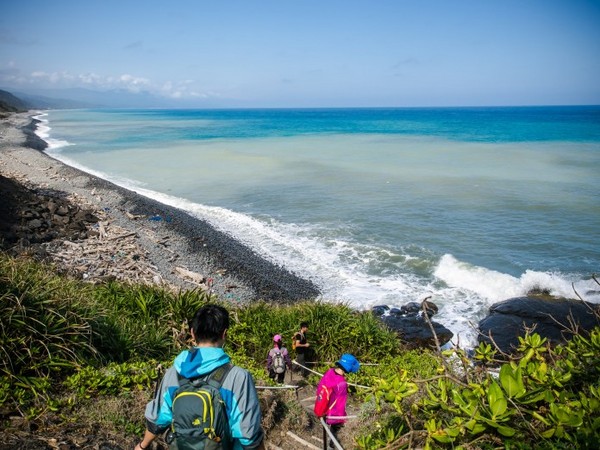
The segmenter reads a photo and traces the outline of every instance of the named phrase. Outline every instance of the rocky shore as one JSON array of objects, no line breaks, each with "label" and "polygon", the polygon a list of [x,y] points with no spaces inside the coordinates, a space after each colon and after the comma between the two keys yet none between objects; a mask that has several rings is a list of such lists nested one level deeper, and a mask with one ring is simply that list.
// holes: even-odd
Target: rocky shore
[{"label": "rocky shore", "polygon": [[29,113],[11,114],[0,121],[0,247],[12,254],[31,254],[50,261],[63,270],[90,281],[117,279],[164,285],[170,288],[209,289],[223,299],[238,302],[261,300],[285,302],[316,298],[320,292],[314,284],[263,258],[234,238],[183,211],[160,203],[59,162],[44,153],[45,143],[34,134],[35,122]]}]

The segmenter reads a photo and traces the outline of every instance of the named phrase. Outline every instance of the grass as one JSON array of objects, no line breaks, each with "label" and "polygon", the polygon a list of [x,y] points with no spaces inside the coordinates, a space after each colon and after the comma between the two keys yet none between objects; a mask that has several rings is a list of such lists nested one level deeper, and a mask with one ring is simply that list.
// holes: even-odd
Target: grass
[{"label": "grass", "polygon": [[[59,275],[54,267],[27,259],[12,258],[0,252],[0,322],[2,359],[0,363],[1,388],[0,398],[12,399],[6,392],[13,388],[21,389],[23,393],[16,402],[21,409],[24,403],[41,396],[44,400],[53,394],[50,387],[76,373],[84,373],[88,367],[101,368],[115,364],[130,364],[154,359],[167,362],[190,343],[187,320],[201,305],[217,301],[202,291],[172,291],[162,288],[116,282],[94,285]],[[323,370],[345,352],[352,352],[363,362],[375,362],[400,355],[402,350],[395,335],[385,330],[372,314],[356,312],[347,306],[315,302],[302,302],[290,307],[257,302],[246,306],[233,308],[228,304],[232,317],[226,349],[235,362],[248,368],[257,379],[265,378],[264,364],[274,333],[283,334],[286,346],[291,347],[291,338],[302,320],[310,323],[311,352],[324,362]]]},{"label": "grass", "polygon": [[[532,389],[541,389],[541,382],[549,386],[543,400],[550,403],[517,408],[515,399],[504,408],[487,389],[492,381],[480,368],[465,367],[466,384],[460,374],[447,373],[438,355],[425,350],[404,350],[395,334],[389,331],[369,312],[357,312],[346,305],[307,301],[288,306],[258,302],[243,306],[224,304],[232,314],[226,349],[235,363],[248,369],[258,383],[269,384],[264,365],[274,334],[281,334],[287,347],[302,321],[309,322],[310,357],[319,362],[314,368],[322,373],[345,352],[353,353],[364,364],[358,374],[349,374],[349,382],[374,388],[356,391],[351,402],[362,418],[346,428],[346,442],[353,439],[359,448],[405,448],[403,434],[431,446],[451,442],[479,448],[498,440],[490,414],[506,414],[504,425],[508,431],[509,420],[534,412],[545,434],[557,434],[538,445],[527,433],[531,427],[512,421],[509,427],[521,433],[513,442],[522,442],[523,448],[542,448],[556,444],[560,449],[567,439],[580,443],[591,437],[600,443],[600,389],[597,372],[600,343],[600,329],[588,337],[576,336],[570,344],[553,352],[531,337],[529,345],[537,356],[530,361],[516,360],[510,364],[522,366],[524,382],[532,382]],[[52,266],[0,254],[0,411],[46,422],[48,417],[86,429],[100,428],[109,435],[122,435],[127,447],[144,429],[143,411],[159,377],[158,362],[167,367],[177,353],[190,344],[187,321],[202,304],[218,301],[202,291],[178,291],[114,282],[95,286],[58,274]],[[261,393],[264,427],[269,432],[281,427],[307,429],[313,422],[291,392]],[[465,439],[476,418],[487,433]],[[467,418],[460,417],[477,402],[481,403]],[[583,411],[582,425],[576,423],[576,411]],[[319,379],[312,375],[307,381],[314,385]],[[505,378],[504,389],[513,389]]]}]

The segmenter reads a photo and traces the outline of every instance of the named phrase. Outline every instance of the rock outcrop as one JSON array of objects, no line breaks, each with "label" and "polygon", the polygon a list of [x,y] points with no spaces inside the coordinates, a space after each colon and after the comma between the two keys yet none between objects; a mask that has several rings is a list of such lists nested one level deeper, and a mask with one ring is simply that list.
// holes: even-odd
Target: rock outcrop
[{"label": "rock outcrop", "polygon": [[478,341],[489,343],[493,340],[500,350],[506,353],[511,353],[518,344],[518,337],[524,335],[526,329],[532,329],[541,336],[546,338],[554,344],[564,342],[573,336],[573,331],[585,333],[600,324],[600,309],[599,305],[581,301],[559,298],[517,297],[493,304],[488,315],[478,323],[481,334]]},{"label": "rock outcrop", "polygon": [[[438,306],[428,300],[424,300],[422,303],[412,302],[406,304],[399,308],[391,308],[386,305],[381,305],[373,307],[372,312],[382,320],[389,328],[397,333],[402,342],[411,348],[424,347],[436,347],[435,338],[436,336],[441,347],[449,341],[454,336],[451,331],[441,324],[431,321],[431,328],[423,313],[423,303],[429,319],[438,311]],[[435,337],[431,330],[432,326],[435,333]]]}]

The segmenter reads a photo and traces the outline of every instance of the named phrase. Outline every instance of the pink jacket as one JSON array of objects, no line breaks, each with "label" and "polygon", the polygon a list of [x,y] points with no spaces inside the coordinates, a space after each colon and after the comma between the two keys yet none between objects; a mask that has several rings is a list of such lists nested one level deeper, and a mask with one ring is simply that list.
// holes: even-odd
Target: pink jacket
[{"label": "pink jacket", "polygon": [[[318,385],[317,390],[317,396],[323,384],[327,388],[330,394],[329,401],[329,409],[326,416],[346,416],[346,405],[348,393],[348,385],[344,376],[336,373],[334,368],[330,368],[323,376]],[[332,424],[344,423],[346,420],[334,419],[330,419],[326,418],[326,422],[331,425]]]}]

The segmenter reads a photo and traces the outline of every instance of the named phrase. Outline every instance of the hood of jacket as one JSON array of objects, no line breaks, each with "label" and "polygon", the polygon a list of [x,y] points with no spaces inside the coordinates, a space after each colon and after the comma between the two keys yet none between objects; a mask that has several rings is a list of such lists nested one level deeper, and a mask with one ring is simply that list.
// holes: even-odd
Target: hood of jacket
[{"label": "hood of jacket", "polygon": [[335,368],[331,368],[327,370],[322,378],[322,381],[326,386],[331,387],[336,386],[341,383],[346,383],[345,376],[338,374],[335,370]]},{"label": "hood of jacket", "polygon": [[230,358],[221,347],[195,347],[189,350],[185,350],[178,355],[175,360],[173,365],[178,373],[185,378],[193,378],[204,375],[211,372],[222,365],[230,362]]}]

